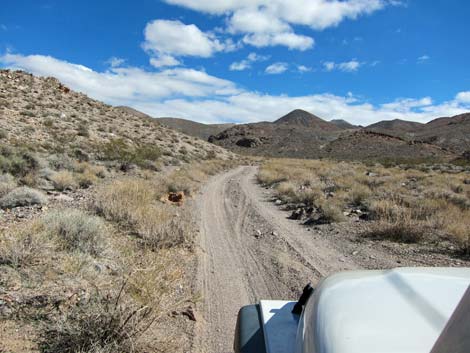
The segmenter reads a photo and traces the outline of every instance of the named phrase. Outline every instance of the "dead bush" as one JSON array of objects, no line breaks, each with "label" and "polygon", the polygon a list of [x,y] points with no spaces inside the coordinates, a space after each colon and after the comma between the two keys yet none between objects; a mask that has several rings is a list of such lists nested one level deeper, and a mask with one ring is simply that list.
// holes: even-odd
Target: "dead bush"
[{"label": "dead bush", "polygon": [[47,197],[41,192],[37,190],[26,187],[20,187],[12,190],[0,199],[0,208],[10,208],[26,206],[34,205],[38,204],[41,205],[47,203]]},{"label": "dead bush", "polygon": [[48,246],[48,242],[42,235],[42,224],[39,222],[32,222],[20,227],[18,227],[8,230],[2,238],[0,238],[0,265],[6,265],[17,268],[27,266],[34,263],[44,255],[44,251]]},{"label": "dead bush", "polygon": [[80,303],[72,308],[56,320],[51,320],[43,324],[40,336],[40,348],[43,353],[129,353],[138,351],[139,340],[151,326],[155,320],[155,316],[150,308],[143,306],[137,306],[123,300],[123,288],[118,294],[103,296],[98,292],[85,303]]},{"label": "dead bush", "polygon": [[60,191],[68,190],[72,190],[76,188],[77,186],[77,182],[74,177],[74,175],[70,172],[66,170],[64,170],[56,173],[51,176],[50,178],[55,188],[56,189]]},{"label": "dead bush", "polygon": [[49,235],[57,239],[60,248],[69,251],[78,251],[97,256],[102,254],[106,247],[106,228],[104,222],[98,217],[89,215],[79,210],[70,209],[62,211],[54,211],[44,216],[43,221],[45,228]]},{"label": "dead bush", "polygon": [[371,238],[381,240],[385,239],[398,242],[409,243],[416,243],[420,241],[424,238],[426,230],[422,222],[410,219],[402,219],[394,222],[379,222],[372,226],[364,235]]}]

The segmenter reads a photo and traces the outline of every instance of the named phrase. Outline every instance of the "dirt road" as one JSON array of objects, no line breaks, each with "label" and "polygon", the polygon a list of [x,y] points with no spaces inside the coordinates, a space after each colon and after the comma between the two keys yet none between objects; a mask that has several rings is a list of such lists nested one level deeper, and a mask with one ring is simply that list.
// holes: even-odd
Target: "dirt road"
[{"label": "dirt road", "polygon": [[[309,281],[316,282],[323,276],[342,270],[361,268],[360,264],[330,241],[317,235],[314,230],[310,230],[286,218],[286,213],[281,211],[272,203],[268,201],[268,192],[255,183],[256,167],[245,166],[214,177],[203,189],[197,201],[197,206],[200,218],[200,249],[197,282],[197,289],[201,295],[201,301],[196,308],[199,315],[195,330],[194,351],[211,353],[232,352],[233,336],[237,313],[241,306],[254,303],[261,299],[296,299],[303,286]],[[384,267],[394,267],[385,261]]]}]

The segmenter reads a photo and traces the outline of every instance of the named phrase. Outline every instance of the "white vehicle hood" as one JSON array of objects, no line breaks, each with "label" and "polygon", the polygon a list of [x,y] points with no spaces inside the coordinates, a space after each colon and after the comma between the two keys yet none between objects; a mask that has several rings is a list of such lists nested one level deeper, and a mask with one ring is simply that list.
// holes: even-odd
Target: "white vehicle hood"
[{"label": "white vehicle hood", "polygon": [[296,353],[429,353],[470,283],[470,269],[440,268],[402,268],[388,271],[369,271],[347,272],[334,275],[321,282],[308,302],[298,327]]}]

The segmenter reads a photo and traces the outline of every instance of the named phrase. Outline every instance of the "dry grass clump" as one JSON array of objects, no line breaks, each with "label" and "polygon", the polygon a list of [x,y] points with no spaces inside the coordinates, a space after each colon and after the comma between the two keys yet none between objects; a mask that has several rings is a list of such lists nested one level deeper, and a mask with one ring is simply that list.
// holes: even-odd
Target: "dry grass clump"
[{"label": "dry grass clump", "polygon": [[138,342],[141,337],[150,327],[155,319],[151,308],[144,306],[140,306],[124,301],[122,287],[118,294],[110,295],[102,295],[98,292],[85,303],[80,303],[69,310],[58,319],[51,322],[47,321],[43,324],[43,328],[40,337],[40,350],[45,353],[130,353],[138,351]]},{"label": "dry grass clump", "polygon": [[106,228],[104,222],[98,217],[89,215],[80,210],[70,209],[69,210],[55,211],[48,214],[43,218],[44,225],[49,236],[56,238],[60,248],[69,251],[78,251],[90,254],[94,256],[102,255],[106,247]]},{"label": "dry grass clump", "polygon": [[14,228],[7,231],[0,239],[0,265],[5,265],[17,268],[28,266],[33,264],[39,260],[44,253],[45,249],[49,247],[48,240],[42,235],[42,224],[39,222],[33,222],[19,228]]},{"label": "dry grass clump", "polygon": [[37,190],[26,187],[20,187],[12,190],[0,199],[0,208],[11,208],[23,206],[40,205],[47,203],[47,197],[41,192]]},{"label": "dry grass clump", "polygon": [[66,170],[63,170],[53,174],[50,178],[53,184],[56,189],[61,191],[68,190],[72,190],[76,188],[77,186],[77,182],[74,177],[73,173],[70,172]]},{"label": "dry grass clump", "polygon": [[16,188],[17,184],[14,178],[11,174],[3,174],[1,175],[0,176],[0,198],[4,196],[15,188]]},{"label": "dry grass clump", "polygon": [[181,245],[187,242],[190,237],[190,229],[186,219],[191,217],[179,217],[174,206],[163,204],[160,200],[161,196],[165,194],[166,190],[166,186],[162,181],[152,180],[130,179],[124,179],[122,180],[117,180],[105,186],[98,191],[94,204],[94,209],[100,214],[109,220],[115,221],[123,225],[131,228],[141,239],[144,245],[154,248],[166,248]]},{"label": "dry grass clump", "polygon": [[445,236],[457,243],[462,251],[469,252],[470,186],[467,173],[448,173],[443,169],[430,170],[402,169],[397,167],[387,168],[377,165],[370,165],[322,160],[268,160],[261,167],[257,178],[261,183],[273,187],[281,200],[293,203],[299,203],[315,207],[325,214],[332,213],[331,221],[344,219],[343,213],[348,214],[352,210],[359,209],[374,221],[366,235],[403,242],[417,242]]}]

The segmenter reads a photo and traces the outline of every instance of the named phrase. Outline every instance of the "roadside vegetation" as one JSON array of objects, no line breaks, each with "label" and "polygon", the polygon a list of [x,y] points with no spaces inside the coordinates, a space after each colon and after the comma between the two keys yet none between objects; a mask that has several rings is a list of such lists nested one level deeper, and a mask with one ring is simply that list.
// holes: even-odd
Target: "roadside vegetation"
[{"label": "roadside vegetation", "polygon": [[191,199],[199,187],[208,177],[234,165],[232,160],[208,160],[185,165],[163,172],[137,167],[125,172],[117,165],[98,162],[79,162],[68,157],[51,155],[46,158],[35,156],[38,167],[35,171],[35,188],[25,186],[20,177],[3,174],[0,181],[2,215],[26,214],[20,218],[7,218],[0,228],[0,328],[11,336],[2,347],[12,347],[16,339],[24,341],[25,337],[16,333],[28,330],[26,338],[33,350],[48,353],[71,352],[113,352],[184,351],[184,337],[191,324],[184,313],[194,302],[195,298],[189,286],[186,270],[193,266],[194,229],[191,211]]},{"label": "roadside vegetation", "polygon": [[428,166],[424,165],[384,167],[380,164],[368,165],[360,163],[319,160],[303,160],[280,159],[270,160],[263,164],[258,175],[259,182],[274,189],[277,196],[276,203],[281,204],[294,211],[291,217],[304,220],[308,224],[318,224],[353,221],[362,221],[368,225],[363,233],[365,237],[411,243],[449,241],[453,242],[460,253],[466,255],[470,254],[470,173],[465,171],[456,172],[452,166]]}]

